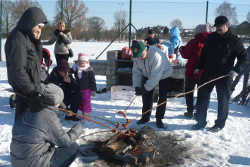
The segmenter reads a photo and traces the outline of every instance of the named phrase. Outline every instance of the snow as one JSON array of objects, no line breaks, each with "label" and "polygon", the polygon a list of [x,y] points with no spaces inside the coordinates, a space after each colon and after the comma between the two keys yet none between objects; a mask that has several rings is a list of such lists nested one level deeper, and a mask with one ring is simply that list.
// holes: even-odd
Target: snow
[{"label": "snow", "polygon": [[[184,163],[177,166],[190,167],[202,166],[235,167],[243,167],[250,166],[250,111],[248,106],[244,106],[234,103],[229,105],[229,114],[225,128],[217,133],[208,132],[209,127],[213,126],[217,116],[217,98],[215,88],[211,94],[211,97],[207,119],[208,123],[204,129],[195,131],[190,128],[197,122],[193,119],[188,119],[182,115],[186,110],[185,99],[182,97],[174,99],[168,102],[165,115],[163,122],[166,128],[161,130],[156,127],[155,110],[152,111],[151,122],[144,124],[153,128],[162,135],[176,134],[180,139],[179,144],[183,145],[189,149],[182,156]],[[4,61],[0,63],[0,150],[0,166],[7,167],[11,167],[10,154],[11,132],[14,121],[14,116],[15,110],[9,107],[9,98],[11,94],[5,90],[11,88],[7,80],[7,72],[4,52],[2,56]],[[91,116],[95,116],[101,118],[110,120],[114,122],[127,122],[121,115],[116,113],[121,110],[124,111],[131,101],[119,100],[112,100],[110,91],[106,93],[98,94],[92,98],[92,109]],[[75,54],[82,52],[90,54],[100,53],[109,43],[101,42],[73,42],[71,46]],[[141,113],[142,102],[141,97],[137,97],[125,113],[129,119],[133,119]],[[89,141],[104,140],[111,136],[111,132],[99,133],[77,140],[80,145],[86,145]],[[108,130],[108,128],[93,122],[87,122],[82,125],[84,131],[84,135],[99,131]],[[87,157],[78,156],[71,167],[94,166],[93,160],[97,159],[97,157]],[[105,88],[106,80],[105,76],[96,76],[98,90]],[[63,115],[60,119],[65,130],[68,130],[76,123],[72,121],[65,121]],[[233,93],[233,97],[241,91],[243,82],[243,76]],[[126,43],[114,43],[111,49],[120,49],[128,44]],[[55,65],[55,60],[53,52],[53,46],[46,46],[52,55],[53,63],[51,70]],[[145,125],[137,125],[135,120],[128,126],[140,129]],[[115,126],[103,120],[95,119],[112,127],[116,127]],[[94,52],[89,48],[99,48]],[[101,60],[105,60],[105,55],[101,56]],[[74,59],[69,60],[72,64]],[[83,46],[80,49],[79,45]],[[92,58],[95,59],[94,55]]]}]

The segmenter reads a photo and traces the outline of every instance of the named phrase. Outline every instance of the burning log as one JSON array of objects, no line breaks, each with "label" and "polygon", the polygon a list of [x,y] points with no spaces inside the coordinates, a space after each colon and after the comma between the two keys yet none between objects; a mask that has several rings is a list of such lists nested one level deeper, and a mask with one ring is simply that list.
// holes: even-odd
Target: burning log
[{"label": "burning log", "polygon": [[124,132],[118,132],[105,142],[102,145],[99,149],[101,153],[103,153],[110,158],[112,158],[132,164],[141,164],[139,163],[145,164],[150,160],[154,159],[156,149],[154,148],[151,139],[150,141],[150,136],[155,134],[155,132],[152,128],[144,126],[143,128],[138,131],[132,128]]}]

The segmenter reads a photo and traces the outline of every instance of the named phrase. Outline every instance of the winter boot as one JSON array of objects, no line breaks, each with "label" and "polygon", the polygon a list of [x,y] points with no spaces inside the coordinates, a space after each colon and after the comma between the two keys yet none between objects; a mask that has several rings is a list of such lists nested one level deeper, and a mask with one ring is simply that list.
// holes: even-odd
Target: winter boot
[{"label": "winter boot", "polygon": [[[84,116],[88,118],[90,118],[90,112],[88,113],[83,113]],[[84,119],[81,120],[82,123],[85,123],[86,121],[89,122],[90,120],[84,118]]]}]

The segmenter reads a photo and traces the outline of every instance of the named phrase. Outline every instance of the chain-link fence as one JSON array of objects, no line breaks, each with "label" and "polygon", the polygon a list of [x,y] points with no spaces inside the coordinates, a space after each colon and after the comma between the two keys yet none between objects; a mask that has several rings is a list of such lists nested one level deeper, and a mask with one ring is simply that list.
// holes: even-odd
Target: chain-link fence
[{"label": "chain-link fence", "polygon": [[[231,27],[234,33],[241,36],[244,40],[248,40],[250,33],[249,28],[250,30],[250,5],[240,4],[230,4],[226,2],[221,4],[217,3],[210,3],[209,1],[196,3],[186,2],[145,2],[121,1],[117,2],[69,0],[45,1],[41,2],[28,0],[25,1],[13,2],[6,0],[2,0],[2,39],[6,38],[12,29],[15,27],[18,20],[22,14],[28,7],[37,6],[43,10],[49,22],[42,30],[42,34],[43,40],[48,40],[52,37],[58,21],[62,19],[66,24],[66,28],[69,28],[73,37],[74,41],[81,41],[90,42],[96,41],[106,43],[102,45],[103,51],[108,46],[112,46],[111,41],[127,43],[128,47],[129,33],[129,29],[131,24],[131,40],[136,39],[141,39],[141,36],[147,38],[147,32],[149,27],[155,30],[155,36],[161,40],[166,40],[170,37],[169,30],[174,26],[179,26],[184,43],[185,42],[194,37],[194,29],[198,24],[207,23],[214,23],[215,16],[222,15],[226,15],[229,19]],[[101,53],[105,54],[105,52],[100,52],[98,53],[93,51],[93,56],[98,57]],[[89,49],[97,50],[94,42],[92,46],[88,45]],[[78,49],[88,47],[79,43]]]}]

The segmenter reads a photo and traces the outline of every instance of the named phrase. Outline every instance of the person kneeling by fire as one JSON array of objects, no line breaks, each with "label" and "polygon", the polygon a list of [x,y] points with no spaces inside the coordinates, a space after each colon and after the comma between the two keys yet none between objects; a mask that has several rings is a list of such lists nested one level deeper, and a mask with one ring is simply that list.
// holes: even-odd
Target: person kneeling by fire
[{"label": "person kneeling by fire", "polygon": [[51,83],[47,85],[42,84],[38,85],[30,99],[29,104],[29,110],[21,114],[18,118],[14,124],[12,131],[12,141],[10,146],[11,154],[11,162],[13,167],[48,167],[69,166],[75,159],[77,153],[79,149],[79,145],[75,142],[79,136],[84,132],[80,123],[76,124],[66,133],[63,128],[57,115],[59,111],[58,107],[64,99],[64,94],[62,89],[58,86]]},{"label": "person kneeling by fire", "polygon": [[[133,73],[133,85],[135,88],[136,95],[142,95],[142,100],[143,104],[142,111],[142,118],[136,124],[143,124],[150,121],[151,111],[153,104],[154,91],[157,84],[159,81],[159,97],[158,104],[164,103],[167,99],[167,93],[171,83],[173,69],[171,64],[165,54],[161,50],[154,46],[145,46],[142,42],[138,42],[132,46],[134,62],[132,71]],[[158,128],[164,128],[164,124],[163,124],[162,120],[164,116],[166,108],[166,103],[165,103],[156,108],[156,122]]]}]

